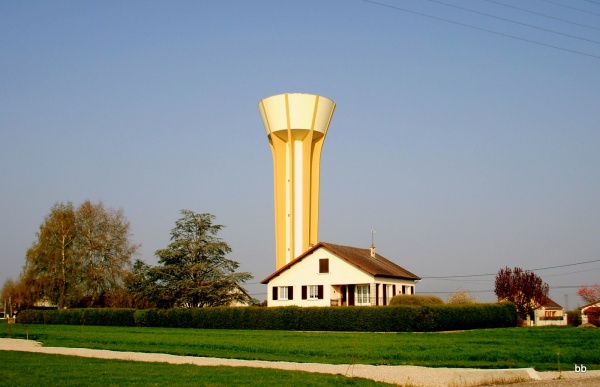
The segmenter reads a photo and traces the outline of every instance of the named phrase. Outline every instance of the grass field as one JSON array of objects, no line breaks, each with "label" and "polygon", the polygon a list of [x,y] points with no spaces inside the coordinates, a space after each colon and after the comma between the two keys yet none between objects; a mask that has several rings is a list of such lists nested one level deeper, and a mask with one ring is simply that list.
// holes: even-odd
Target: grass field
[{"label": "grass field", "polygon": [[49,325],[12,325],[0,324],[0,337],[26,338],[40,341],[46,346],[81,347],[103,349],[242,359],[345,364],[414,365],[442,367],[509,368],[533,367],[537,370],[571,370],[574,364],[584,364],[590,369],[600,369],[600,331],[596,329],[581,329],[569,327],[510,328],[444,333],[350,333],[328,332],[253,331],[179,329],[173,328],[143,328]]},{"label": "grass field", "polygon": [[294,385],[327,386],[333,385],[366,387],[371,386],[388,386],[390,385],[359,378],[348,378],[341,375],[334,375],[240,367],[202,367],[191,365],[176,365],[160,363],[147,363],[126,361],[94,359],[66,356],[16,352],[0,352],[0,375],[2,375],[2,383],[11,386],[59,386],[63,387],[76,386],[168,386],[176,385],[180,387],[193,386],[246,386],[250,384],[259,386]]}]

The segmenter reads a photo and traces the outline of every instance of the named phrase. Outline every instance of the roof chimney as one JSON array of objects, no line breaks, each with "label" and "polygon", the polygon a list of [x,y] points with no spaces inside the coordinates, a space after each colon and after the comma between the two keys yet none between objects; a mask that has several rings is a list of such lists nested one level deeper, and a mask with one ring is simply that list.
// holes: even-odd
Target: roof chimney
[{"label": "roof chimney", "polygon": [[372,237],[372,243],[370,249],[370,253],[371,257],[375,259],[376,258],[376,254],[374,242],[374,238],[375,230],[373,230],[371,231]]}]

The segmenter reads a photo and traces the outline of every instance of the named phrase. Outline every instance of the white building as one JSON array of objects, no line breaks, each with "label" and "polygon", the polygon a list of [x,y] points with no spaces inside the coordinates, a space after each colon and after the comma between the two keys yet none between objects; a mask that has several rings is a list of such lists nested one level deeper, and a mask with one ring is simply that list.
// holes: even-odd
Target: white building
[{"label": "white building", "polygon": [[320,242],[260,282],[268,285],[267,303],[269,307],[276,306],[356,306],[387,305],[393,296],[399,294],[415,294],[415,287],[420,278],[414,274],[376,253],[375,248],[365,249]]},{"label": "white building", "polygon": [[564,308],[548,297],[545,302],[537,309],[534,312],[534,320],[533,324],[536,326],[559,325],[567,325],[567,316],[565,312],[564,313]]}]

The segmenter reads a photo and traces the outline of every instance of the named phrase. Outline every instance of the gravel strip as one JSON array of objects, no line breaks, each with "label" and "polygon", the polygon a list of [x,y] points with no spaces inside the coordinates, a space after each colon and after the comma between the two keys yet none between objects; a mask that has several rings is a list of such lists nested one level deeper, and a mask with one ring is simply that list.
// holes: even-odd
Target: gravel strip
[{"label": "gravel strip", "polygon": [[[415,386],[433,387],[444,386],[471,386],[495,383],[505,383],[517,381],[546,380],[555,379],[559,377],[558,373],[538,373],[532,369],[488,370],[474,369],[432,368],[412,366],[378,366],[357,364],[353,365],[336,365],[326,364],[258,361],[185,356],[152,353],[124,352],[79,348],[49,347],[42,347],[40,343],[29,340],[7,339],[0,339],[0,351],[12,351],[33,352],[94,358],[152,362],[161,362],[175,364],[190,364],[202,366],[224,366],[266,368],[320,373],[339,374],[351,377],[360,377],[395,384],[407,384]],[[600,371],[589,371],[585,374],[578,374],[574,372],[563,372],[560,376],[564,378],[575,377],[589,377],[594,373],[600,378]]]}]

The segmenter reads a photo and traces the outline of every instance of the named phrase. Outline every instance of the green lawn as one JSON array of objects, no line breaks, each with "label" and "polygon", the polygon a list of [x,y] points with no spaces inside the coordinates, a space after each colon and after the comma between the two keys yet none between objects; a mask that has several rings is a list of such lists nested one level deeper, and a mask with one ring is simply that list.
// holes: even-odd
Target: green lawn
[{"label": "green lawn", "polygon": [[[532,367],[538,370],[571,370],[574,364],[584,364],[590,369],[600,369],[600,330],[568,327],[514,328],[477,330],[448,333],[362,333],[210,330],[165,328],[141,328],[51,325],[30,325],[27,330],[30,339],[41,341],[46,346],[83,347],[127,351],[156,352],[183,355],[246,359],[341,364],[359,363],[364,364],[414,365],[441,367],[510,368]],[[18,324],[14,326],[0,325],[0,337],[25,338],[26,326]]]},{"label": "green lawn", "polygon": [[59,386],[63,387],[76,386],[176,386],[180,387],[193,386],[240,386],[255,385],[259,386],[294,385],[327,386],[337,385],[352,386],[388,386],[388,384],[378,383],[367,379],[349,378],[339,375],[334,375],[240,367],[202,367],[191,365],[176,365],[161,363],[151,363],[83,358],[67,356],[17,352],[0,352],[0,373],[3,385],[12,386]]}]

